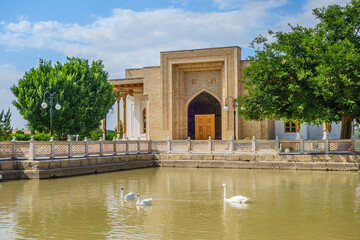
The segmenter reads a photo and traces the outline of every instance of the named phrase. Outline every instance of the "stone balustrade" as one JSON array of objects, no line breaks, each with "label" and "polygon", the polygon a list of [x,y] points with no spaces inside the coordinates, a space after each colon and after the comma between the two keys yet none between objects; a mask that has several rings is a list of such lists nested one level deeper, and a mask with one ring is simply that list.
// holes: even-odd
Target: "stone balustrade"
[{"label": "stone balustrade", "polygon": [[200,153],[223,154],[297,154],[297,155],[318,153],[327,154],[337,153],[353,154],[360,153],[360,140],[355,139],[335,140],[326,139],[324,140],[281,140],[277,138],[274,140],[258,140],[254,138],[250,140],[210,140],[171,140],[170,138],[166,140],[119,140],[105,141],[101,139],[97,141],[90,141],[85,138],[83,141],[73,141],[70,139],[67,141],[36,141],[32,139],[29,141],[16,141],[16,139],[0,142],[0,159],[26,159],[30,160],[41,159],[71,158],[75,157],[106,156],[148,153]]}]

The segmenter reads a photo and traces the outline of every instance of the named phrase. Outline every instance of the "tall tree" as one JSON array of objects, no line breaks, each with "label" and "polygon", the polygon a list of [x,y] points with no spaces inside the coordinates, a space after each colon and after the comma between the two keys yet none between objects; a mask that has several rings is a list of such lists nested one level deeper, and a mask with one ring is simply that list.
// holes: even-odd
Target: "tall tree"
[{"label": "tall tree", "polygon": [[245,119],[260,120],[267,118],[279,119],[301,123],[311,123],[320,124],[326,122],[342,122],[341,138],[350,138],[351,129],[349,126],[354,118],[360,120],[360,76],[359,72],[360,68],[360,0],[354,0],[344,7],[333,5],[326,8],[314,9],[313,13],[320,21],[314,28],[308,28],[297,26],[291,26],[291,32],[276,32],[268,31],[275,41],[269,42],[265,37],[259,36],[252,42],[252,46],[256,49],[254,57],[250,57],[251,63],[249,67],[244,70],[244,86],[249,93],[239,98],[244,110],[239,110]]},{"label": "tall tree", "polygon": [[0,141],[6,141],[10,140],[10,136],[12,129],[11,125],[10,124],[11,116],[10,107],[6,113],[5,114],[4,110],[1,111],[0,116]]},{"label": "tall tree", "polygon": [[105,117],[107,113],[115,101],[115,96],[111,85],[107,82],[108,74],[104,69],[102,61],[93,61],[90,65],[86,59],[72,58],[68,58],[64,65],[58,62],[53,66],[50,61],[39,60],[39,68],[33,68],[26,72],[23,78],[19,80],[18,86],[13,86],[11,90],[18,100],[12,102],[28,122],[30,129],[45,132],[50,132],[50,116],[49,107],[45,109],[41,108],[41,103],[45,100],[49,104],[49,95],[43,95],[47,92],[54,93],[54,105],[58,102],[61,106],[61,110],[53,110],[53,128],[59,139],[65,139],[68,134],[72,134],[89,135],[91,130],[98,128],[100,125],[100,120]]},{"label": "tall tree", "polygon": [[315,28],[314,41],[316,45],[315,54],[321,54],[319,60],[319,65],[316,69],[317,72],[316,81],[327,108],[327,112],[331,112],[332,118],[328,120],[342,121],[341,138],[351,138],[351,124],[354,119],[360,120],[360,95],[358,94],[360,90],[360,0],[354,0],[344,7],[333,5],[326,8],[315,9],[314,14],[321,21]]}]

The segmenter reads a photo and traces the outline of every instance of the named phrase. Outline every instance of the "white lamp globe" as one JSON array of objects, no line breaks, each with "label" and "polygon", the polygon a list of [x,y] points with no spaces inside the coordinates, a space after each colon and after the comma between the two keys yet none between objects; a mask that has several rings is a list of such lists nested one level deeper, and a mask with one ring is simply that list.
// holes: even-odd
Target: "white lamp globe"
[{"label": "white lamp globe", "polygon": [[55,109],[60,110],[61,109],[61,105],[58,103],[55,105]]},{"label": "white lamp globe", "polygon": [[224,107],[225,112],[226,111],[230,109],[229,108],[226,104]]},{"label": "white lamp globe", "polygon": [[41,105],[41,107],[45,109],[46,107],[47,109],[47,105],[48,106],[46,102],[43,102]]}]

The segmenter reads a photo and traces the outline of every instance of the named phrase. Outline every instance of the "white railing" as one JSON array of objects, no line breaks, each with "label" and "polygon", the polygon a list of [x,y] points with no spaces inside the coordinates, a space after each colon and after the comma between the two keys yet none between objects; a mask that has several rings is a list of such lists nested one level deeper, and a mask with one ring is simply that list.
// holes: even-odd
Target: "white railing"
[{"label": "white railing", "polygon": [[189,140],[171,140],[170,138],[167,140],[121,140],[103,141],[101,138],[97,141],[88,141],[86,138],[82,141],[56,141],[52,140],[48,141],[34,141],[33,138],[29,141],[16,141],[16,140],[0,142],[0,159],[27,159],[32,160],[46,158],[65,158],[95,156],[106,156],[132,154],[147,153],[198,153],[235,154],[240,153],[301,154],[324,153],[322,154],[337,153],[360,153],[360,140],[353,139],[339,140],[331,140],[327,139],[323,140],[280,140],[277,138],[274,140],[256,140],[254,136],[252,140]]}]

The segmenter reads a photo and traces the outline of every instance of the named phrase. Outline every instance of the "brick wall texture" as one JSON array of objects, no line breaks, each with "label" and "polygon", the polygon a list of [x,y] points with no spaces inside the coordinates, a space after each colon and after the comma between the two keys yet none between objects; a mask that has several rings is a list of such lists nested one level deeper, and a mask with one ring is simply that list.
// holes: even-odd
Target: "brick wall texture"
[{"label": "brick wall texture", "polygon": [[[236,98],[246,93],[240,82],[242,75],[242,70],[251,63],[248,61],[241,61],[241,49],[238,47],[225,47],[217,48],[163,52],[160,53],[160,67],[146,67],[138,69],[126,69],[125,74],[127,79],[136,78],[143,78],[143,94],[147,96],[147,111],[148,115],[147,122],[148,130],[147,135],[153,140],[167,139],[170,136],[173,140],[180,139],[187,139],[188,135],[188,117],[187,109],[190,102],[199,94],[204,91],[208,92],[212,95],[220,102],[221,108],[221,125],[222,139],[229,139],[233,134],[233,110],[230,96]],[[275,127],[274,120],[254,121],[244,121],[238,113],[236,116],[236,129],[237,139],[251,138],[254,136],[259,139],[273,139],[275,134]],[[226,111],[223,108],[227,104],[230,110]]]}]

